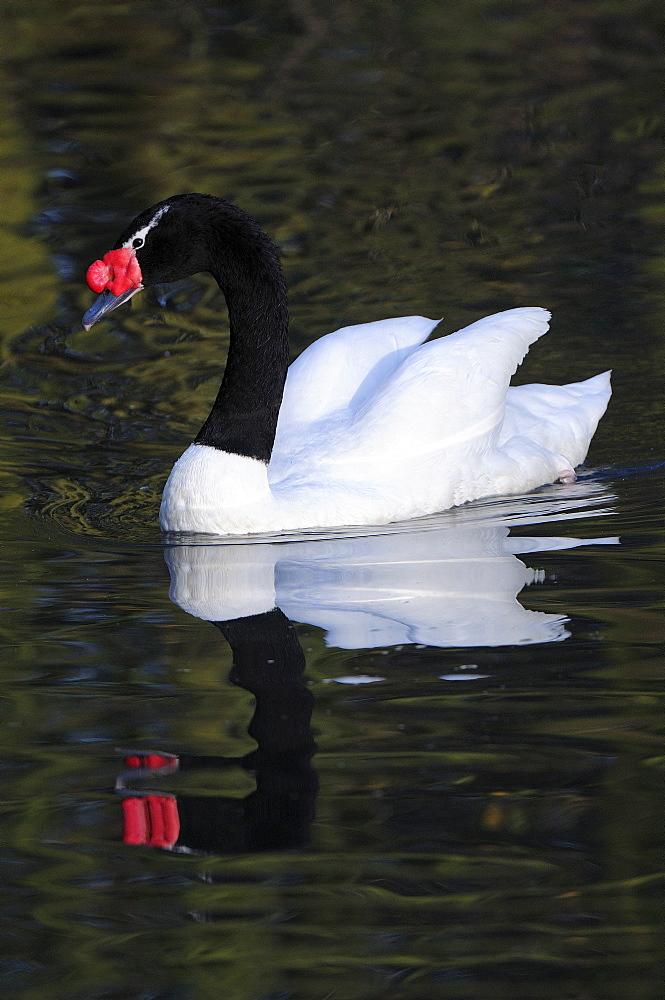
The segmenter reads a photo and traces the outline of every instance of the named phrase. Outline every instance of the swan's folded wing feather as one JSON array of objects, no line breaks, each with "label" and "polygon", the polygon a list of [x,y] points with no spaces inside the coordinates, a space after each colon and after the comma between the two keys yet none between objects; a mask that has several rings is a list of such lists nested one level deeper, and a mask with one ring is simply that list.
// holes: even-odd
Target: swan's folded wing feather
[{"label": "swan's folded wing feather", "polygon": [[496,444],[504,414],[506,394],[510,379],[532,342],[546,332],[550,313],[540,308],[522,308],[487,317],[456,333],[428,343],[409,354],[374,393],[349,412],[346,421],[319,427],[320,433],[311,443],[311,457],[318,468],[329,467],[332,475],[343,466],[345,476],[362,479],[377,476],[377,467],[407,470],[425,457],[459,449],[481,453]]},{"label": "swan's folded wing feather", "polygon": [[322,337],[307,348],[289,367],[278,423],[276,450],[285,449],[287,437],[306,435],[307,426],[351,405],[355,407],[372,394],[409,353],[426,339],[440,321],[418,316],[409,316],[346,327]]}]

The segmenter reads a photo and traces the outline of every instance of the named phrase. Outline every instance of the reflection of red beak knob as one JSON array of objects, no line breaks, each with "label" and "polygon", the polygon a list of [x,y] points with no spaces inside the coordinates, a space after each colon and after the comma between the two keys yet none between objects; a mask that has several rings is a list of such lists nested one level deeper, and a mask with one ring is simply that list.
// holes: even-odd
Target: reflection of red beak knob
[{"label": "reflection of red beak knob", "polygon": [[181,831],[176,798],[172,796],[149,795],[140,797],[130,796],[122,799],[123,817],[123,842],[127,844],[144,845],[165,848],[171,848],[176,842]]},{"label": "reflection of red beak knob", "polygon": [[177,758],[171,755],[167,756],[156,754],[147,754],[143,755],[135,754],[130,754],[124,758],[124,764],[127,769],[144,769],[155,770],[165,768],[174,768],[177,764]]},{"label": "reflection of red beak knob", "polygon": [[102,259],[91,264],[86,273],[86,280],[92,291],[99,293],[106,289],[110,290],[116,296],[128,291],[133,288],[139,288],[142,283],[142,276],[140,267],[134,250],[129,248],[123,248],[107,252]]}]

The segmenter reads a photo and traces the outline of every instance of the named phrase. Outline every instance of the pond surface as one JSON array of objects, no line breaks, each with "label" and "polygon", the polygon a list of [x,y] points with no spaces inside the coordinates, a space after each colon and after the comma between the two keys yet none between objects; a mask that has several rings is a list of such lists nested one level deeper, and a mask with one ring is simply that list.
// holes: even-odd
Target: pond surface
[{"label": "pond surface", "polygon": [[[3,929],[0,993],[16,1000],[201,1000],[555,998],[559,1000],[661,1000],[663,977],[663,768],[665,279],[662,230],[665,113],[661,102],[665,13],[647,0],[549,4],[471,0],[465,4],[372,2],[80,3],[34,0],[3,5],[0,340],[1,344],[2,733]],[[190,189],[227,195],[256,216],[280,244],[289,284],[294,356],[317,336],[345,324],[414,313],[443,317],[443,334],[503,307],[541,304],[553,310],[552,332],[525,359],[518,381],[571,381],[614,368],[614,396],[577,483],[473,504],[408,524],[256,539],[162,539],[155,520],[165,475],[204,417],[218,386],[228,338],[223,298],[205,276],[157,289],[85,334],[79,320],[91,299],[82,277],[134,213],[168,195]]]}]

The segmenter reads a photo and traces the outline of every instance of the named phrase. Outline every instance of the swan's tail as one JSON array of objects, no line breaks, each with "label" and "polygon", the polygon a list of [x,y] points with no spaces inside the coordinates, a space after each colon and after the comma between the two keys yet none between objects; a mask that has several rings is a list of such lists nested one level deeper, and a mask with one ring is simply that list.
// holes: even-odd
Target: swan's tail
[{"label": "swan's tail", "polygon": [[599,421],[606,409],[611,395],[610,372],[608,371],[581,382],[560,386],[534,384],[509,388],[506,400],[506,411],[500,441],[501,446],[513,437],[524,437],[548,450],[565,456],[572,470],[586,458],[590,442]]}]

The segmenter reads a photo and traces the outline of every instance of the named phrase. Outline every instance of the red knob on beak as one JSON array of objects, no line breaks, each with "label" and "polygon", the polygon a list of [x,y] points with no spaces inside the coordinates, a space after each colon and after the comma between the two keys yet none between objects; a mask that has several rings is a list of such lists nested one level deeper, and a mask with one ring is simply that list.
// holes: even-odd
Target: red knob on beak
[{"label": "red knob on beak", "polygon": [[102,260],[98,260],[91,264],[87,271],[86,278],[88,285],[93,291],[99,293],[107,289],[114,295],[118,296],[134,288],[140,288],[142,281],[141,269],[133,249],[122,248],[107,252]]}]

